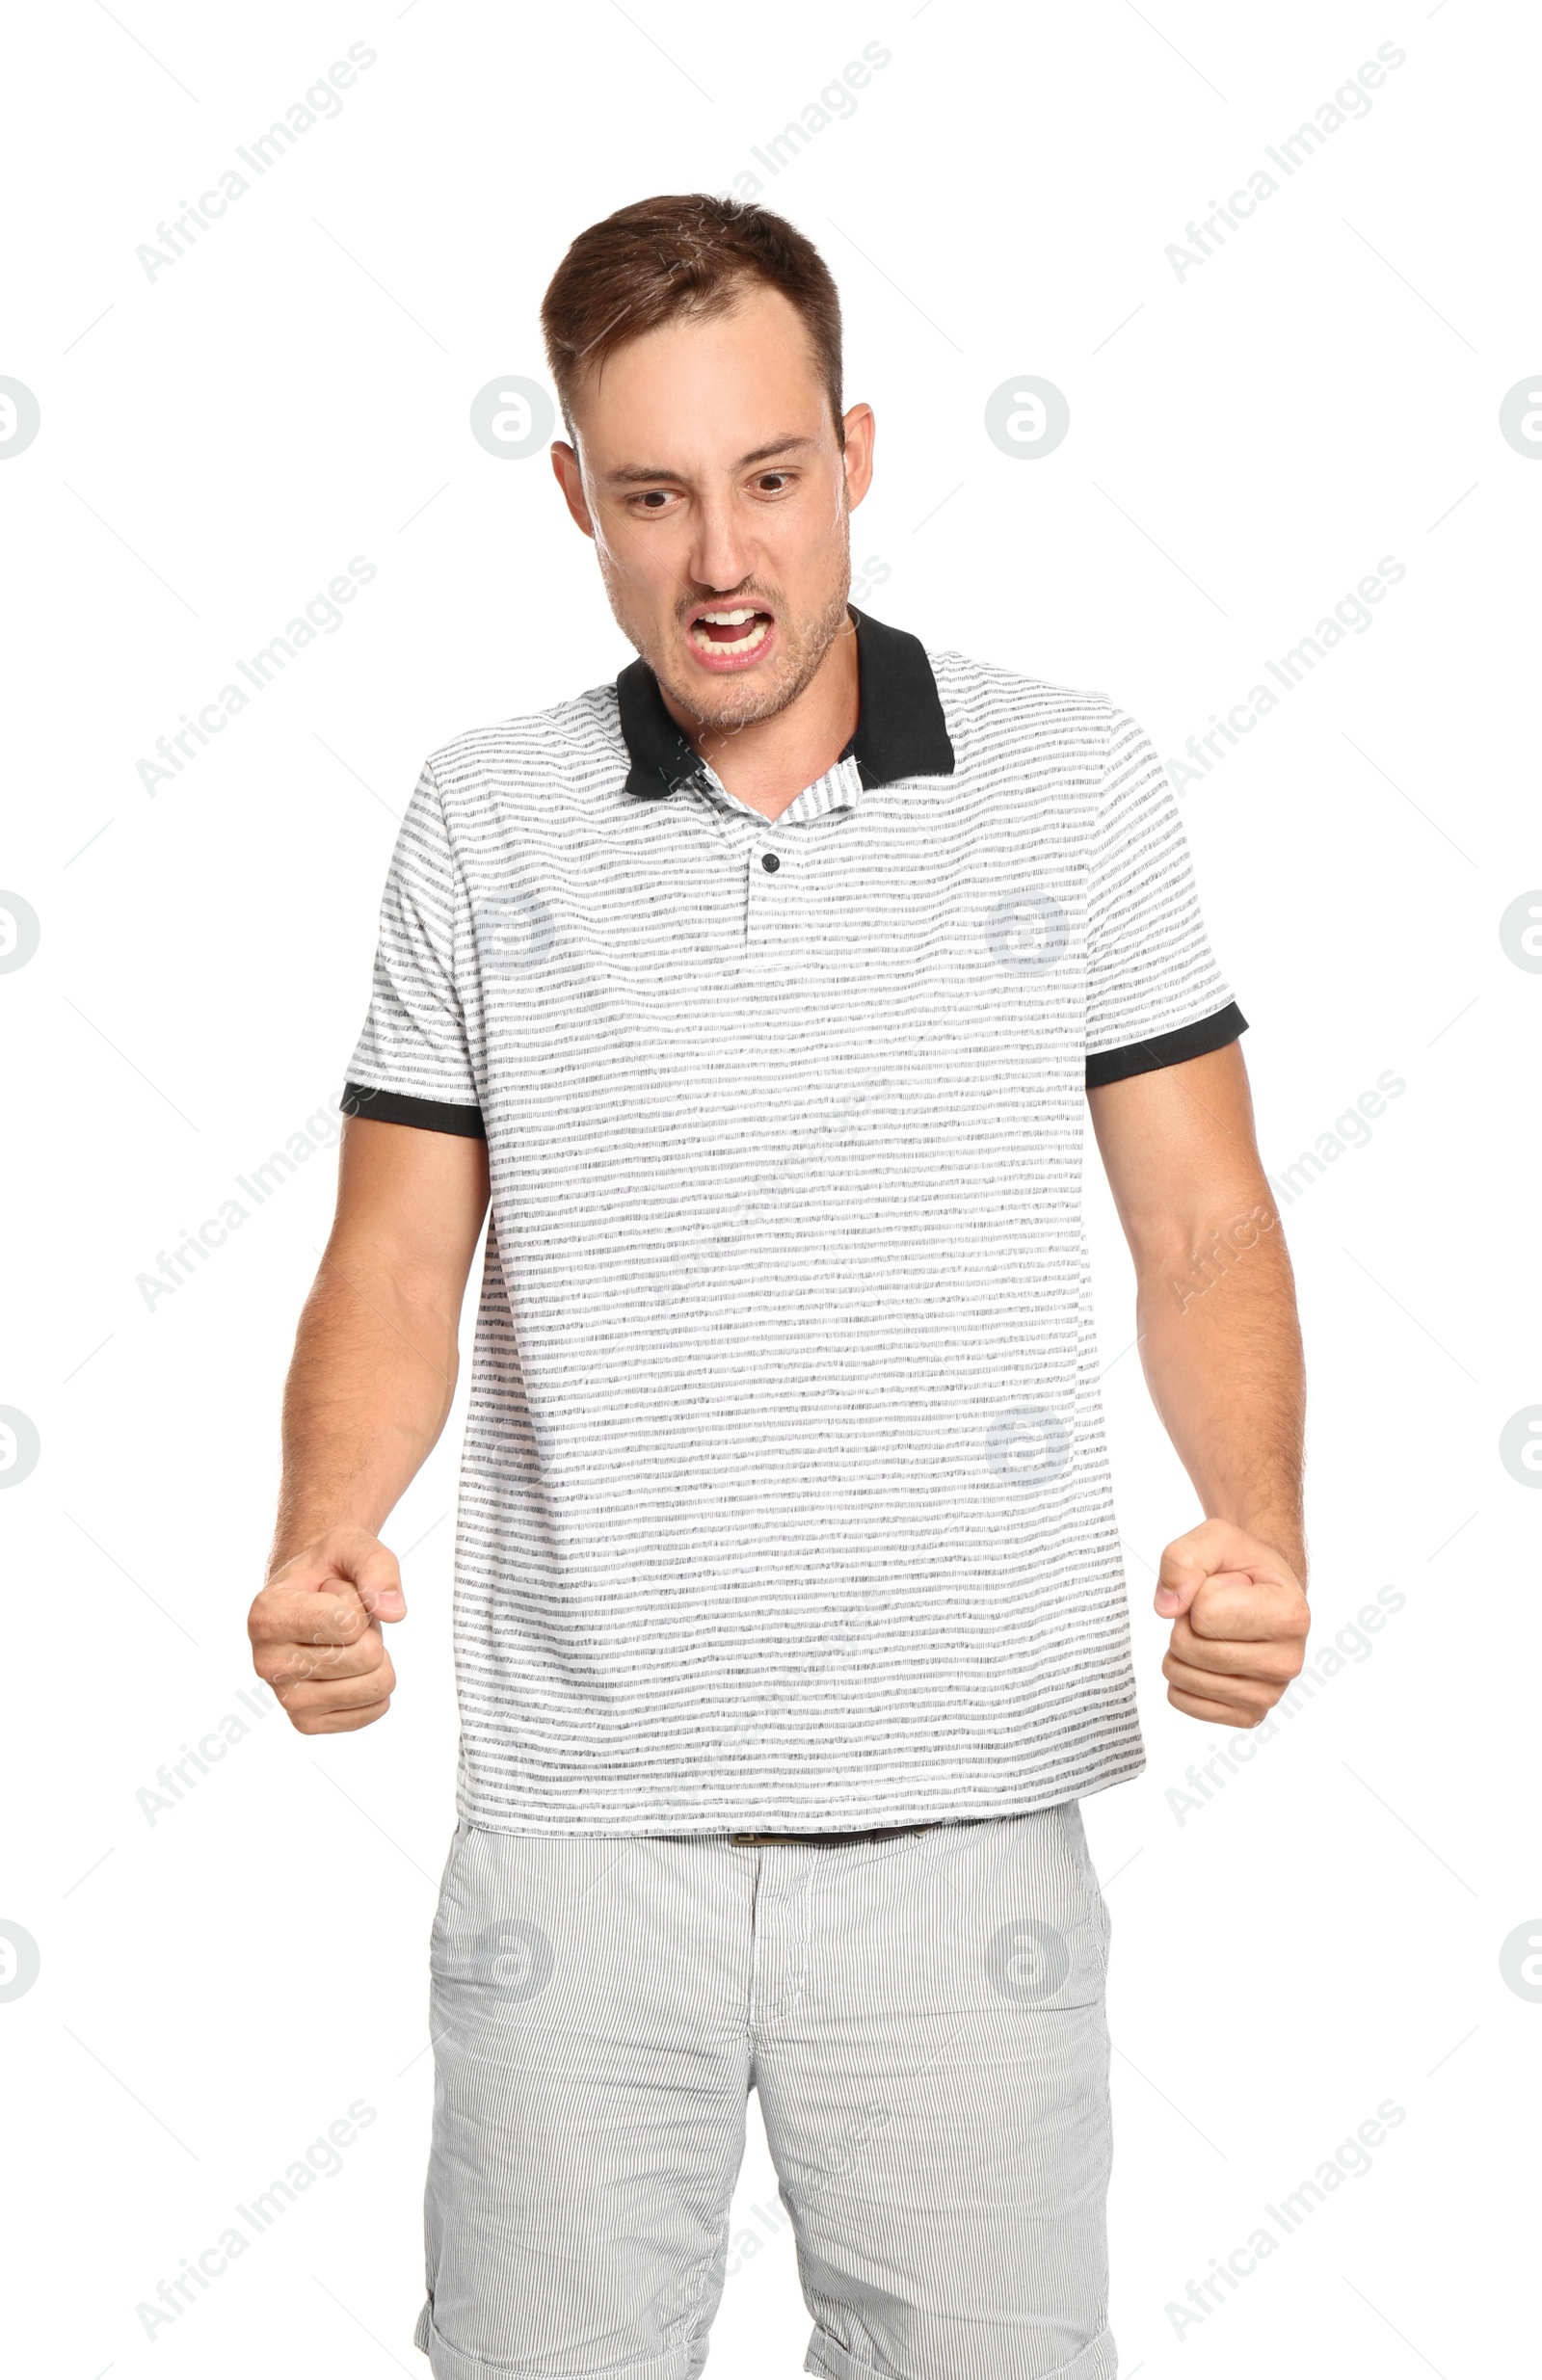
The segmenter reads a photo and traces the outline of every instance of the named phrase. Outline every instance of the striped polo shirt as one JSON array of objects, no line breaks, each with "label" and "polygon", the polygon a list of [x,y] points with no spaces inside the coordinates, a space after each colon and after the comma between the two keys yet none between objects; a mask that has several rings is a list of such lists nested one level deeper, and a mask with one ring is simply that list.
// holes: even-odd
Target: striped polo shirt
[{"label": "striped polo shirt", "polygon": [[492,1200],[461,1475],[454,1594],[462,1816],[488,1827],[546,1834],[852,1830],[1031,1811],[1128,1779],[1143,1765],[1079,1200],[1087,1087],[1204,1054],[1246,1029],[1208,945],[1174,795],[1147,733],[1109,700],[965,658],[856,613],[861,721],[841,757],[772,823],[732,795],[674,725],[647,664],[540,713],[467,731],[428,758],[387,871],[371,1000],[343,1099],[351,1114],[487,1139]]}]

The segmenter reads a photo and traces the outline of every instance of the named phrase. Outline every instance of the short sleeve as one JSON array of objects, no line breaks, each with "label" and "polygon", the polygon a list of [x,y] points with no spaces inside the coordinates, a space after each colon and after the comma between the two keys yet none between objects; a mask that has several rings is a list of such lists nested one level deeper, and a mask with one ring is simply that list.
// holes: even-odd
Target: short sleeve
[{"label": "short sleeve", "polygon": [[1199,906],[1187,840],[1171,782],[1148,735],[1125,711],[1111,710],[1108,753],[1096,829],[1089,893],[1085,1080],[1090,1088],[1198,1056],[1236,1039],[1247,1025],[1212,955]]},{"label": "short sleeve", "polygon": [[480,1137],[483,1128],[457,977],[456,949],[469,947],[469,913],[431,763],[421,773],[400,828],[382,900],[372,990],[364,1025],[350,1060],[343,1107],[349,1113]]}]

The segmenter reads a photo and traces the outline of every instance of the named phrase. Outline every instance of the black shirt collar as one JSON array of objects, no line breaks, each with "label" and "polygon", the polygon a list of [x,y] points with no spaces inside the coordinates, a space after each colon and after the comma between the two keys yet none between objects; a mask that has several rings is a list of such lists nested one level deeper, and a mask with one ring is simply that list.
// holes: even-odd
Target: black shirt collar
[{"label": "black shirt collar", "polygon": [[[864,790],[915,776],[949,776],[956,763],[933,673],[919,638],[878,621],[849,606],[857,633],[860,704],[858,727],[839,758],[855,757]],[[640,657],[621,671],[616,681],[620,723],[631,762],[625,788],[632,795],[658,799],[700,778],[704,765],[666,708],[651,668]]]}]

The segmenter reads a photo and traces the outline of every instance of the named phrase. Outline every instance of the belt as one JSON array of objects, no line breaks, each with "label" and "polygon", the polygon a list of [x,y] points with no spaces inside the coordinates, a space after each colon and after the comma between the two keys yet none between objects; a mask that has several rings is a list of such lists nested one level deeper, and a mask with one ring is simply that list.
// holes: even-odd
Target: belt
[{"label": "belt", "polygon": [[851,1843],[876,1841],[929,1831],[940,1822],[927,1822],[917,1825],[880,1827],[859,1831],[834,1831],[819,1833],[760,1833],[733,1832],[727,1837],[730,1842],[739,1846],[790,1845],[834,1846]]}]

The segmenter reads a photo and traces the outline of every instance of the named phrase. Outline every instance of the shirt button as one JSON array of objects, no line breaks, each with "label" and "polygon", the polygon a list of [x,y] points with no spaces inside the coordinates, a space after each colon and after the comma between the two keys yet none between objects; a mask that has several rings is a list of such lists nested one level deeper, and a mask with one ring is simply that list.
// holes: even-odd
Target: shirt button
[{"label": "shirt button", "polygon": [[761,863],[763,870],[768,873],[774,873],[780,868],[781,860],[775,853],[768,852],[762,855]]}]

